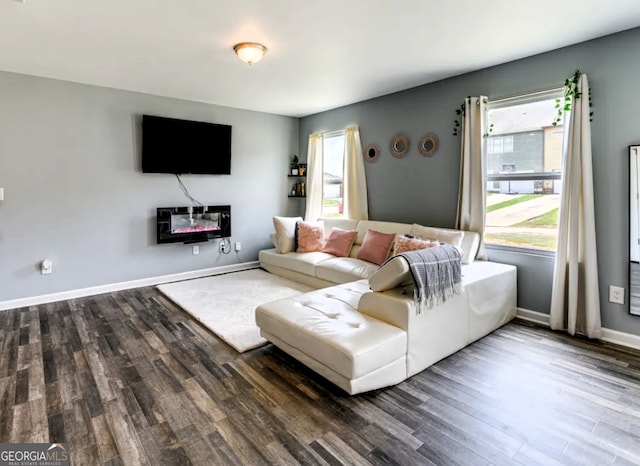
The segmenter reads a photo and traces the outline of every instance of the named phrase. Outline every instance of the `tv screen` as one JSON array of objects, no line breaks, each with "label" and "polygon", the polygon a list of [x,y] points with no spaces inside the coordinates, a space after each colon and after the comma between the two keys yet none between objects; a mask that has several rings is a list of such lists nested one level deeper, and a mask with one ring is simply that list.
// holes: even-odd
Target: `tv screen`
[{"label": "tv screen", "polygon": [[192,121],[147,115],[143,115],[142,122],[142,173],[199,174],[223,174],[227,175],[231,173],[231,126],[204,122]]}]

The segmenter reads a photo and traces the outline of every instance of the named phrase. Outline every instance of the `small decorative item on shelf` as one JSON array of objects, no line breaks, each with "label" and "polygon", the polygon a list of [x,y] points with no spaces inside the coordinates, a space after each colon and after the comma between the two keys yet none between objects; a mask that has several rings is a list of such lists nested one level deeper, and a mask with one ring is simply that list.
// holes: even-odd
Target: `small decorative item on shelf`
[{"label": "small decorative item on shelf", "polygon": [[292,192],[292,196],[299,197],[305,197],[306,193],[305,187],[305,183],[303,182],[300,182],[296,183]]},{"label": "small decorative item on shelf", "polygon": [[298,165],[298,175],[301,176],[306,176],[307,165],[306,163],[302,163]]},{"label": "small decorative item on shelf", "polygon": [[295,176],[299,175],[299,161],[298,156],[294,154],[292,158],[291,165],[290,164],[291,170],[291,175]]}]

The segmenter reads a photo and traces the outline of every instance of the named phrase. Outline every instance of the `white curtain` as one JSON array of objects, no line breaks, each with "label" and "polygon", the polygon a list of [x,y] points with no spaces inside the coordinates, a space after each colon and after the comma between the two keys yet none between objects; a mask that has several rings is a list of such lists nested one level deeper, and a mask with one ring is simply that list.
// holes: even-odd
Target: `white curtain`
[{"label": "white curtain", "polygon": [[487,260],[483,238],[485,226],[485,205],[486,189],[484,153],[484,137],[486,125],[486,109],[487,97],[482,96],[478,97],[469,97],[465,99],[464,114],[461,131],[462,141],[460,179],[456,227],[461,230],[479,232],[481,240],[476,259]]},{"label": "white curtain", "polygon": [[345,129],[344,156],[343,211],[345,218],[361,220],[368,220],[367,188],[363,155],[359,130],[358,126],[350,126]]},{"label": "white curtain", "polygon": [[590,338],[601,338],[601,321],[595,228],[593,180],[590,125],[589,90],[587,76],[582,73],[578,82],[578,91],[583,95],[578,99],[572,99],[572,103],[563,166],[563,179],[557,248],[554,273],[550,317],[550,328],[557,330],[567,330],[569,334],[581,333]]},{"label": "white curtain", "polygon": [[305,221],[315,221],[322,216],[323,191],[323,155],[324,137],[322,133],[314,133],[309,136],[307,160],[306,200]]}]

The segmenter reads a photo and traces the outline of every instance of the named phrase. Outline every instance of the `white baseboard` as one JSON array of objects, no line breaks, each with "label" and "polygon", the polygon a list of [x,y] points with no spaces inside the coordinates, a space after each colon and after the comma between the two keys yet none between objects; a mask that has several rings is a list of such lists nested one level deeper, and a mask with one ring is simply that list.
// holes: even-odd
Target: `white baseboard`
[{"label": "white baseboard", "polygon": [[640,350],[640,336],[606,328],[602,328],[602,335],[601,340],[607,342],[612,343],[631,348]]},{"label": "white baseboard", "polygon": [[171,282],[186,280],[256,268],[260,265],[258,261],[252,261],[243,263],[203,269],[198,270],[129,281],[91,287],[54,293],[30,297],[4,301],[0,301],[0,311],[42,304],[95,295]]},{"label": "white baseboard", "polygon": [[[618,345],[640,350],[640,336],[606,328],[602,328],[602,336],[600,340]],[[517,308],[517,312],[516,316],[518,319],[535,323],[548,327],[549,327],[549,316],[550,315],[522,308]]]},{"label": "white baseboard", "polygon": [[535,311],[530,310],[518,307],[517,309],[516,316],[518,319],[527,321],[539,324],[545,326],[549,327],[549,315]]}]

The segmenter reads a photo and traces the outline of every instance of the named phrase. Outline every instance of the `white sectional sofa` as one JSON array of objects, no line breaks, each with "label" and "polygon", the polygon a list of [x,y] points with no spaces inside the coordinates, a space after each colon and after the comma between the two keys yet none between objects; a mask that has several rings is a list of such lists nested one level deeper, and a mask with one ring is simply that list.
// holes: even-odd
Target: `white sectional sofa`
[{"label": "white sectional sofa", "polygon": [[[281,254],[274,248],[260,251],[259,256],[260,266],[269,272],[319,288],[353,281],[369,277],[378,269],[378,265],[358,259],[357,256],[366,233],[370,229],[386,233],[410,234],[415,225],[402,223],[378,221],[339,219],[326,218],[322,220],[327,234],[334,226],[345,230],[356,230],[358,234],[350,253],[349,257],[337,257],[321,252],[302,253],[292,252]],[[473,262],[479,245],[479,234],[472,232],[463,232],[462,245],[463,254],[462,263],[467,264]],[[447,232],[456,231],[442,228],[434,228],[433,231]]]},{"label": "white sectional sofa", "polygon": [[412,230],[412,225],[400,223],[325,219],[325,226],[358,230],[358,235],[350,257],[338,258],[320,252],[279,254],[275,249],[260,251],[260,265],[270,272],[320,288],[294,297],[262,304],[256,310],[256,321],[262,336],[350,394],[355,394],[399,383],[503,325],[516,316],[516,268],[509,265],[475,260],[479,239],[477,234],[465,231],[462,244],[462,290],[460,294],[429,310],[418,313],[411,291],[407,292],[406,285],[412,281],[407,263],[403,258],[396,257],[381,268],[356,258],[357,252],[368,229],[389,233],[407,234]]}]

